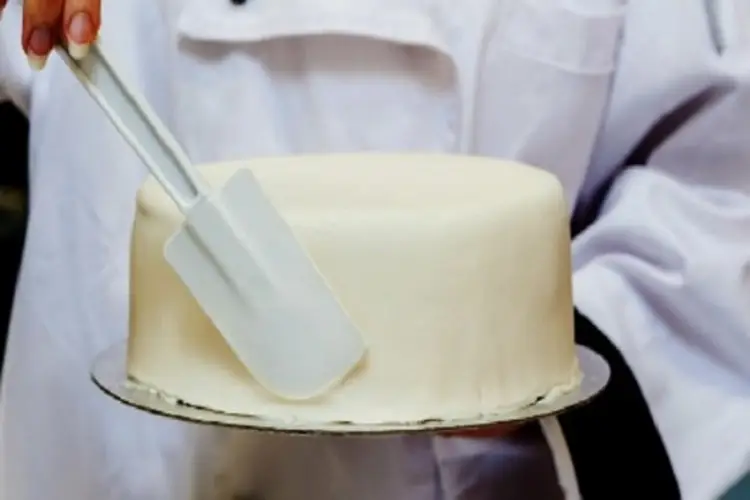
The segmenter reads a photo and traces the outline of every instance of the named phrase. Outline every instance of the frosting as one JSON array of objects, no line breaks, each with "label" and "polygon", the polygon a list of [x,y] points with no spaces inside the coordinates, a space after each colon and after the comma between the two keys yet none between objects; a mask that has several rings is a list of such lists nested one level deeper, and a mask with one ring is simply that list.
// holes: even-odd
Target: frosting
[{"label": "frosting", "polygon": [[131,276],[131,318],[127,374],[142,384],[191,405],[228,413],[246,414],[278,420],[377,423],[466,418],[508,411],[574,388],[580,380],[573,335],[569,219],[562,187],[551,173],[507,161],[458,156],[361,154],[257,159],[243,163],[206,165],[199,168],[211,186],[219,187],[239,168],[251,168],[271,201],[289,224],[365,337],[369,349],[365,360],[344,382],[319,398],[302,402],[282,401],[265,391],[243,367],[163,257],[164,243],[181,225],[182,215],[157,183],[149,178],[139,193],[132,243]]}]

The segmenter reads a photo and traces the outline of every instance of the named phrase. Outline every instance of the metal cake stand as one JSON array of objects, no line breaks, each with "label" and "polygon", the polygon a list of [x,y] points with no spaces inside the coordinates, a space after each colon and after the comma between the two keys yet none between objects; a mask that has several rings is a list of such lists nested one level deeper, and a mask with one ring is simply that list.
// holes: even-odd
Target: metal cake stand
[{"label": "metal cake stand", "polygon": [[373,435],[431,433],[447,431],[482,429],[500,424],[516,424],[557,415],[586,403],[603,390],[609,380],[610,370],[606,361],[590,349],[578,346],[578,355],[583,375],[582,383],[577,389],[557,397],[550,401],[537,403],[520,409],[516,411],[465,419],[420,421],[399,423],[367,424],[351,422],[311,422],[280,420],[269,417],[245,415],[228,414],[169,401],[162,396],[128,383],[126,372],[126,344],[122,343],[111,347],[97,357],[91,371],[92,380],[105,394],[126,405],[161,416],[198,424],[289,434],[356,435]]}]

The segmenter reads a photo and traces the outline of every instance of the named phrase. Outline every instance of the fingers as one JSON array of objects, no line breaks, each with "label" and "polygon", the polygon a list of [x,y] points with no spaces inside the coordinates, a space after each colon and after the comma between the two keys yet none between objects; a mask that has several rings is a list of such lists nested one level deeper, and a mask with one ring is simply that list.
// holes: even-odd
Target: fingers
[{"label": "fingers", "polygon": [[32,67],[38,70],[42,68],[55,45],[59,43],[66,45],[71,56],[76,59],[80,59],[86,55],[90,44],[94,42],[97,36],[101,20],[101,0],[24,0],[23,29],[22,44]]},{"label": "fingers", "polygon": [[88,52],[89,46],[95,41],[100,24],[101,16],[100,12],[101,8],[101,0],[67,0],[65,4],[63,15],[63,36],[67,43],[68,50],[72,57],[76,59],[82,59]]},{"label": "fingers", "polygon": [[22,45],[32,67],[38,70],[44,67],[48,57],[59,37],[64,4],[64,0],[24,0],[22,40]]}]

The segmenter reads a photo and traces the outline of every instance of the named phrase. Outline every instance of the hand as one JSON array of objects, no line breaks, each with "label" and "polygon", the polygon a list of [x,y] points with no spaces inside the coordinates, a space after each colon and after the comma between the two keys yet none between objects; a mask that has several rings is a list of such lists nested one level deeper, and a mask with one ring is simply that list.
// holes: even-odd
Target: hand
[{"label": "hand", "polygon": [[[23,17],[22,46],[32,68],[39,70],[43,68],[50,53],[57,44],[65,45],[73,58],[80,59],[86,55],[90,44],[94,42],[97,36],[101,20],[101,0],[23,0]],[[0,13],[6,5],[9,0],[0,0]],[[131,1],[129,0],[113,0],[117,1]]]}]

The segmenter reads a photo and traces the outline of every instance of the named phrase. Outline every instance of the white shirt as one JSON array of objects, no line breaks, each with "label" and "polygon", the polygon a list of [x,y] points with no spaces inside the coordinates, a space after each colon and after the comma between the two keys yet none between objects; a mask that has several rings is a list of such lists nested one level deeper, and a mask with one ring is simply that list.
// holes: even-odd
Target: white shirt
[{"label": "white shirt", "polygon": [[[427,150],[514,158],[549,170],[560,177],[572,206],[585,211],[602,185],[615,178],[597,221],[574,241],[576,306],[617,344],[637,376],[667,447],[686,500],[713,500],[750,466],[750,232],[750,15],[745,0],[632,0],[627,10],[622,0],[251,0],[239,7],[226,0],[131,0],[105,3],[102,41],[167,122],[197,163],[290,153],[368,150]],[[0,500],[227,500],[247,489],[259,490],[267,500],[392,499],[457,499],[468,478],[451,473],[450,463],[474,461],[498,452],[500,444],[436,439],[413,450],[408,439],[377,442],[306,441],[233,435],[143,415],[107,399],[89,382],[88,370],[96,353],[127,336],[128,250],[135,195],[146,171],[56,56],[42,73],[31,74],[20,52],[18,5],[9,6],[0,29],[0,80],[7,95],[28,112],[31,124],[31,201],[27,243],[16,296],[0,405]],[[619,168],[655,122],[706,89],[724,93],[654,146],[646,164]],[[434,464],[442,475],[425,474]]]}]

